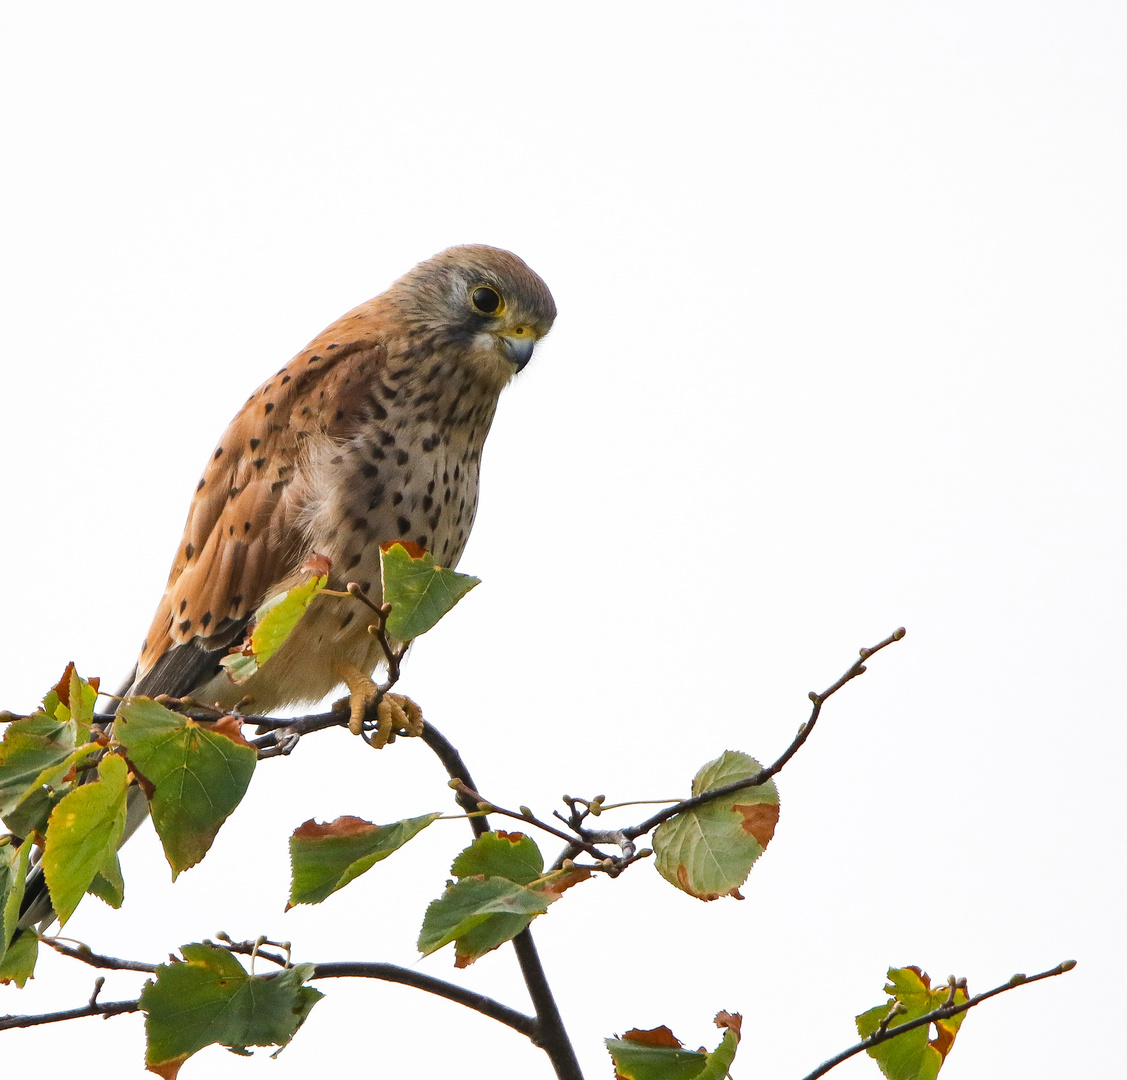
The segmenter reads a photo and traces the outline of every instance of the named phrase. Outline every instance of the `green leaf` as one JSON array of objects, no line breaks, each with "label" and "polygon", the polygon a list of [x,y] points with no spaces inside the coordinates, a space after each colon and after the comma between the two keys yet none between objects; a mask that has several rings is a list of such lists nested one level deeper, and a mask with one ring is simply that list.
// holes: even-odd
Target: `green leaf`
[{"label": "green leaf", "polygon": [[441,813],[431,813],[380,827],[357,817],[345,816],[323,826],[311,819],[295,830],[290,840],[292,875],[291,892],[287,909],[301,903],[319,903],[401,847],[435,820],[441,817]]},{"label": "green leaf", "polygon": [[520,833],[486,832],[456,857],[451,869],[456,877],[463,878],[475,875],[498,876],[522,885],[527,885],[543,875],[543,858],[535,842],[529,837]]},{"label": "green leaf", "polygon": [[60,783],[58,788],[36,787],[3,818],[4,822],[13,833],[23,837],[42,836],[45,832],[50,815],[57,803],[75,786],[71,783]]},{"label": "green leaf", "polygon": [[649,1030],[634,1029],[621,1038],[604,1040],[615,1067],[617,1080],[722,1080],[727,1074],[738,1048],[741,1017],[722,1012],[716,1016],[716,1025],[725,1029],[720,1045],[711,1053],[685,1050],[669,1029],[664,1026]]},{"label": "green leaf", "polygon": [[[98,748],[90,741],[93,710],[97,695],[97,680],[90,682],[79,678],[71,662],[58,683],[45,697],[43,709],[28,717],[20,718],[10,723],[0,744],[0,816],[12,831],[21,837],[43,829],[51,810],[71,784],[63,780],[83,758]],[[72,700],[77,705],[72,714],[69,704]]]},{"label": "green leaf", "polygon": [[[673,817],[658,827],[653,836],[656,869],[672,884],[693,896],[706,901],[728,894],[740,899],[738,890],[749,874],[751,867],[772,838],[779,813],[779,795],[772,780],[761,785],[740,790]],[[761,767],[753,757],[737,752],[727,751],[718,758],[702,767],[693,780],[692,791],[693,796],[757,775]]]},{"label": "green leaf", "polygon": [[436,565],[433,556],[411,544],[411,552],[402,541],[381,547],[381,566],[384,602],[393,605],[387,620],[387,634],[399,641],[408,641],[428,631],[469,591],[480,583],[480,579]]},{"label": "green leaf", "polygon": [[146,1017],[146,1064],[150,1071],[172,1080],[186,1059],[207,1045],[219,1044],[241,1054],[250,1046],[286,1046],[323,994],[302,984],[313,975],[314,964],[299,965],[267,976],[251,976],[230,951],[211,944],[188,944],[181,949],[185,961],[161,965],[141,993],[140,1006]]},{"label": "green leaf", "polygon": [[650,1044],[639,1040],[639,1036],[657,1037],[670,1030],[663,1027],[649,1031],[634,1031],[619,1039],[605,1039],[604,1042],[612,1058],[618,1080],[696,1080],[707,1063],[707,1053],[682,1049],[680,1042],[668,1034],[673,1043]]},{"label": "green leaf", "polygon": [[[47,795],[40,788],[58,785],[76,763],[98,747],[84,740],[89,731],[65,719],[58,719],[42,711],[14,721],[8,727],[0,746],[0,816],[6,821],[27,800]],[[85,745],[75,744],[80,735]],[[65,711],[65,706],[59,705],[58,709]]]},{"label": "green leaf", "polygon": [[[934,1039],[929,1038],[929,1025],[923,1025],[871,1048],[866,1052],[876,1061],[887,1080],[934,1080],[949,1053],[965,1015],[961,1013],[948,1019],[933,1022],[938,1036]],[[893,1028],[921,1017],[944,1004],[950,993],[946,984],[932,990],[929,977],[917,967],[910,967],[888,970],[889,983],[883,988],[889,997],[885,1004],[870,1009],[856,1017],[857,1029],[863,1039],[873,1034],[897,1001],[906,1007],[906,1011],[894,1017],[888,1027]],[[958,989],[954,999],[957,1005],[968,1000],[965,991]]]},{"label": "green leaf", "polygon": [[575,868],[542,875],[543,859],[533,840],[519,833],[484,833],[455,859],[452,870],[462,880],[448,884],[445,893],[428,906],[417,946],[425,955],[455,941],[456,967],[463,968],[524,930],[535,916],[543,913],[567,888],[590,877],[590,870]]},{"label": "green leaf", "polygon": [[269,600],[257,609],[253,618],[253,629],[246,639],[241,651],[222,658],[220,662],[226,669],[229,677],[237,684],[245,682],[280,649],[295,628],[313,600],[327,584],[328,578],[327,573],[316,575],[292,588],[286,593]]},{"label": "green leaf", "polygon": [[115,723],[115,736],[125,748],[131,763],[150,785],[147,789],[153,821],[175,878],[180,872],[198,863],[205,856],[222,824],[240,802],[248,786],[257,761],[256,749],[240,737],[238,722],[231,717],[212,725],[202,725],[170,710],[147,697],[130,698],[120,706]]},{"label": "green leaf", "polygon": [[19,921],[20,908],[23,900],[31,851],[33,844],[31,837],[27,839],[18,847],[9,841],[0,848],[0,963],[11,943]]},{"label": "green leaf", "polygon": [[95,876],[87,892],[100,898],[111,907],[115,909],[120,908],[124,898],[124,886],[119,859],[116,850]]},{"label": "green leaf", "polygon": [[128,768],[123,758],[116,754],[107,754],[99,764],[97,781],[80,785],[63,798],[54,809],[49,820],[42,864],[52,903],[62,925],[67,921],[98,873],[116,851],[122,837],[125,823]]},{"label": "green leaf", "polygon": [[470,877],[448,885],[443,895],[428,906],[417,947],[426,956],[452,942],[456,942],[456,967],[466,967],[479,957],[520,933],[536,915],[542,914],[556,897],[498,878]]},{"label": "green leaf", "polygon": [[31,932],[24,932],[14,940],[0,961],[0,984],[7,984],[13,982],[21,989],[33,973],[37,958],[39,941],[37,936]]}]

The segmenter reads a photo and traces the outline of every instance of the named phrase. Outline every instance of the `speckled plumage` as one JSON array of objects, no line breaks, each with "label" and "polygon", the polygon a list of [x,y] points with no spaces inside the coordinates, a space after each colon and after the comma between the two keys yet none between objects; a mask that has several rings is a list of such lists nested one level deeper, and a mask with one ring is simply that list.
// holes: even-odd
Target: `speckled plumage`
[{"label": "speckled plumage", "polygon": [[[475,515],[481,451],[501,391],[552,324],[556,307],[544,283],[516,256],[488,246],[451,248],[416,267],[379,296],[341,317],[253,394],[225,432],[200,479],[168,583],[139,658],[132,693],[187,695],[228,708],[247,695],[256,712],[320,700],[340,684],[339,662],[372,672],[380,656],[355,600],[318,596],[287,644],[248,683],[234,685],[218,662],[241,638],[258,605],[289,588],[301,576],[300,565],[312,552],[331,559],[330,587],[341,589],[349,581],[360,582],[374,601],[380,601],[379,544],[396,539],[408,539],[431,551],[440,565],[457,565]],[[482,285],[498,293],[502,304],[493,314],[474,308]]]}]

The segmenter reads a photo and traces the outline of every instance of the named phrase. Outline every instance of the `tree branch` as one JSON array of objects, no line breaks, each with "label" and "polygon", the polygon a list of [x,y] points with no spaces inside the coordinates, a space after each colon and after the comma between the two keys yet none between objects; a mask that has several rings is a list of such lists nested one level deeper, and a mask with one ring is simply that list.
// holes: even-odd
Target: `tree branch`
[{"label": "tree branch", "polygon": [[925,1015],[895,1027],[890,1027],[876,1032],[852,1047],[836,1055],[805,1076],[802,1080],[817,1080],[839,1064],[851,1057],[907,1032],[938,1021],[947,1019],[964,1012],[997,995],[1022,985],[1063,974],[1075,967],[1076,962],[1069,960],[1061,963],[1054,968],[1033,976],[1015,975],[1005,983],[988,991],[970,998],[962,1004],[945,1004]]},{"label": "tree branch", "polygon": [[[527,928],[511,940],[536,1014],[536,1033],[528,1037],[543,1049],[551,1062],[559,1080],[583,1080],[582,1074],[539,958],[530,930]],[[449,775],[456,792],[455,796],[460,806],[471,814],[478,810],[477,801],[467,792],[476,788],[469,771],[456,748],[429,723],[425,723],[421,737],[437,756]],[[490,830],[485,816],[471,816],[468,820],[476,838]]]},{"label": "tree branch", "polygon": [[[350,977],[373,979],[411,986],[462,1005],[507,1025],[540,1045],[538,1020],[486,996],[412,969],[388,963],[347,961],[315,964],[311,980]],[[138,1000],[100,1005],[92,999],[87,1006],[55,1013],[26,1016],[8,1016],[0,1019],[0,1030],[11,1027],[25,1027],[94,1015],[116,1015],[138,1010]],[[75,949],[54,938],[41,938],[44,942],[60,953],[95,968],[155,973],[158,965],[97,954],[81,943]],[[283,967],[288,966],[285,956],[263,951],[256,942],[235,942],[220,934],[224,947],[235,953],[259,956]]]},{"label": "tree branch", "polygon": [[411,986],[455,1002],[496,1020],[523,1034],[538,1045],[537,1037],[538,1019],[522,1013],[486,996],[411,969],[388,963],[347,961],[315,965],[313,979],[352,977],[376,979]]},{"label": "tree branch", "polygon": [[8,1015],[0,1017],[0,1031],[18,1028],[28,1027],[91,1016],[99,1016],[108,1017],[135,1012],[139,1009],[139,1000],[100,1003],[95,1001],[78,1008],[51,1013],[32,1015]]}]

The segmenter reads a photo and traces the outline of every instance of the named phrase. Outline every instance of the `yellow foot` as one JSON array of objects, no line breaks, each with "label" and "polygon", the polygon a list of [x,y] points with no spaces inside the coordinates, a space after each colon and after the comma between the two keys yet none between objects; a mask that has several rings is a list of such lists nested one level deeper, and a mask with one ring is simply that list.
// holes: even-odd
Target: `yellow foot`
[{"label": "yellow foot", "polygon": [[354,734],[360,734],[367,711],[372,702],[378,698],[379,692],[377,685],[366,672],[347,662],[338,662],[334,664],[335,673],[344,681],[350,691],[349,696],[334,703],[333,709],[341,707],[347,702],[350,708],[349,730]]},{"label": "yellow foot", "polygon": [[337,662],[334,666],[336,672],[349,688],[350,694],[334,704],[334,709],[343,707],[347,701],[350,710],[349,729],[353,734],[360,734],[371,704],[378,699],[377,714],[377,728],[368,742],[374,747],[380,748],[392,741],[397,731],[403,731],[409,738],[421,735],[423,728],[423,717],[420,707],[407,696],[389,693],[380,698],[379,688],[369,676],[354,665],[346,662]]},{"label": "yellow foot", "polygon": [[378,706],[378,726],[370,741],[373,747],[380,748],[393,740],[396,731],[402,731],[409,737],[419,737],[423,730],[423,717],[420,707],[409,698],[403,695],[389,693],[384,695]]}]

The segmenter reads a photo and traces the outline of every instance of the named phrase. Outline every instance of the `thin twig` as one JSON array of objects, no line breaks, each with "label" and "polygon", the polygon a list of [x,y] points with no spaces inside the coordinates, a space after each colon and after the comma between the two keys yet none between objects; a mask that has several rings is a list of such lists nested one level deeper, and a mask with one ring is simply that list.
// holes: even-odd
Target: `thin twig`
[{"label": "thin twig", "polygon": [[[601,860],[606,856],[592,843],[563,832],[537,818],[527,807],[522,807],[519,812],[506,809],[480,795],[459,778],[451,781],[451,786],[458,785],[453,789],[475,803],[482,812],[493,813],[532,825]],[[614,842],[608,839],[603,842]]]},{"label": "thin twig", "polygon": [[[290,955],[290,942],[270,942],[263,938],[262,940],[234,942],[225,932],[219,931],[216,936],[230,952],[237,953],[252,957],[260,957],[283,968],[291,966]],[[286,950],[286,956],[261,949],[261,944],[269,944]]]},{"label": "thin twig", "polygon": [[724,785],[669,806],[637,825],[620,830],[631,840],[650,831],[666,820],[728,794],[748,788],[762,785],[779,773],[806,741],[818,720],[822,707],[827,700],[845,685],[865,672],[864,661],[905,636],[906,631],[902,626],[875,646],[860,649],[860,659],[823,693],[812,692],[808,695],[814,704],[809,718],[800,726],[794,739],[776,761],[750,778]]},{"label": "thin twig", "polygon": [[100,1003],[95,1001],[82,1007],[51,1013],[31,1015],[8,1015],[0,1017],[0,1031],[34,1026],[91,1016],[99,1016],[108,1017],[135,1012],[139,1009],[139,1000]]},{"label": "thin twig", "polygon": [[949,995],[948,1002],[925,1015],[900,1025],[879,1030],[855,1045],[831,1058],[805,1076],[802,1080],[817,1080],[839,1064],[857,1054],[914,1029],[958,1015],[997,995],[1022,985],[1063,974],[1075,967],[1076,962],[1070,960],[1062,963],[1051,969],[1033,976],[1017,975],[998,987],[970,998],[965,1002],[957,1005],[953,1003],[953,995]]},{"label": "thin twig", "polygon": [[62,955],[75,959],[92,967],[102,969],[138,971],[151,974],[155,973],[157,965],[136,961],[122,959],[92,952],[88,946],[78,941],[73,948],[63,943],[63,938],[40,936],[41,941]]}]

